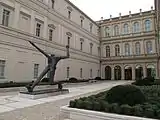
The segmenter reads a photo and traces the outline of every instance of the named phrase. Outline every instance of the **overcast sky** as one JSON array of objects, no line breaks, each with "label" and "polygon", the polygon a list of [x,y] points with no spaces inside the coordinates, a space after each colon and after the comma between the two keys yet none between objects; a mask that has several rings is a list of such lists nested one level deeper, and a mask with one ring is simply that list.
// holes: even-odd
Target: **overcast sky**
[{"label": "overcast sky", "polygon": [[139,9],[143,9],[141,10],[144,11],[151,10],[151,6],[155,7],[154,6],[154,0],[69,0],[73,3],[95,21],[100,20],[101,16],[102,17],[105,19],[110,18],[110,14],[111,15],[114,17],[120,16],[119,15],[120,11],[122,15],[128,15],[129,11],[131,11],[133,13],[139,12]]}]

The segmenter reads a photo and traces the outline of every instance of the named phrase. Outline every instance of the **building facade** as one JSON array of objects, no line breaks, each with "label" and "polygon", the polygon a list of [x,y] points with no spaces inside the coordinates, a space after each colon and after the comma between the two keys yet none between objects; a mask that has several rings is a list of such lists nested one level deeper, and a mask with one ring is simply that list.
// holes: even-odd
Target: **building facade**
[{"label": "building facade", "polygon": [[159,46],[158,46],[156,34],[156,27],[157,23],[155,17],[155,12],[152,6],[151,11],[142,12],[140,8],[140,12],[132,15],[130,10],[129,15],[123,16],[122,17],[120,12],[119,17],[113,18],[108,19],[99,21],[99,24],[101,28],[101,39],[100,37],[101,45],[101,61],[102,77],[106,79],[112,80],[119,80],[123,79],[128,80],[139,78],[143,78],[149,76],[153,76],[156,78],[160,77],[159,76],[159,66],[160,68],[158,53]]},{"label": "building facade", "polygon": [[75,77],[79,79],[86,79],[95,77],[100,76],[100,44],[99,40],[98,31],[99,25],[91,19],[84,13],[75,6],[68,0],[0,0],[0,82],[6,82],[10,81],[17,82],[23,82],[35,80],[38,76],[43,70],[47,64],[46,58],[32,46],[30,45],[28,41],[32,41],[33,42],[42,49],[49,54],[54,54],[58,56],[62,56],[66,55],[66,49],[65,47],[68,43],[70,46],[70,59],[63,60],[58,63],[55,78],[55,80],[62,80],[67,79],[70,77]]},{"label": "building facade", "polygon": [[26,82],[35,80],[43,70],[47,64],[47,59],[31,45],[30,45],[28,41],[32,41],[33,42],[47,53],[50,54],[54,54],[58,56],[62,56],[66,55],[66,50],[65,46],[69,44],[70,48],[70,58],[63,60],[58,63],[55,78],[55,80],[62,80],[74,77],[81,79],[90,79],[98,76],[108,80],[129,80],[149,76],[153,76],[158,79],[160,74],[159,53],[159,38],[157,37],[158,25],[157,10],[153,10],[153,6],[150,11],[142,12],[141,9],[139,13],[133,14],[129,11],[129,15],[123,16],[119,15],[119,17],[102,20],[95,22],[68,0],[0,0],[0,82],[7,82],[11,81],[16,82]]}]

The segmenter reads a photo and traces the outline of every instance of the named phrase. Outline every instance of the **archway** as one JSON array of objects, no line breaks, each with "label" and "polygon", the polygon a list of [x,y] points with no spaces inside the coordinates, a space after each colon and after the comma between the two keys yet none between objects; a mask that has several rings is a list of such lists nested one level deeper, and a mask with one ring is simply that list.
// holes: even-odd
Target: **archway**
[{"label": "archway", "polygon": [[132,67],[128,66],[126,66],[125,69],[125,80],[132,80]]},{"label": "archway", "polygon": [[140,79],[144,78],[143,77],[143,70],[142,66],[138,65],[137,64],[135,71],[135,76],[137,80]]},{"label": "archway", "polygon": [[107,80],[111,80],[111,67],[110,66],[106,66],[105,69],[105,79]]},{"label": "archway", "polygon": [[121,67],[119,66],[115,66],[114,71],[114,76],[115,80],[121,80]]},{"label": "archway", "polygon": [[150,76],[155,77],[156,77],[156,73],[155,66],[153,65],[148,65],[147,68],[147,77],[152,77]]}]

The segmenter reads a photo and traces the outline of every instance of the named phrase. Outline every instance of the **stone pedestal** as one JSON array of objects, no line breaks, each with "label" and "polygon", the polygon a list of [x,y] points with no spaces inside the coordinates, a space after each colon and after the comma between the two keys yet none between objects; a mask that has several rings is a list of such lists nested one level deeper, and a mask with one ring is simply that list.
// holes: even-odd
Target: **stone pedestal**
[{"label": "stone pedestal", "polygon": [[37,99],[44,98],[48,97],[53,96],[64,94],[70,93],[69,92],[69,90],[67,89],[61,89],[63,90],[57,89],[47,89],[45,90],[40,90],[34,91],[30,93],[31,92],[20,92],[19,95],[20,97],[30,99],[34,99],[32,100]]}]

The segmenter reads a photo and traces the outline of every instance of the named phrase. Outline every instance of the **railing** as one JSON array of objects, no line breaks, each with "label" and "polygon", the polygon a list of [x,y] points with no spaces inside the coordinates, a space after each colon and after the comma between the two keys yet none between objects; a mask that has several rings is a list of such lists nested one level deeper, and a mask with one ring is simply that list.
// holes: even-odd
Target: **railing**
[{"label": "railing", "polygon": [[105,61],[108,60],[106,61],[116,60],[120,60],[131,59],[135,59],[148,58],[158,58],[158,54],[156,53],[152,53],[154,54],[147,54],[135,55],[123,56],[125,55],[121,56],[117,56],[103,57],[102,56],[101,61]]}]

